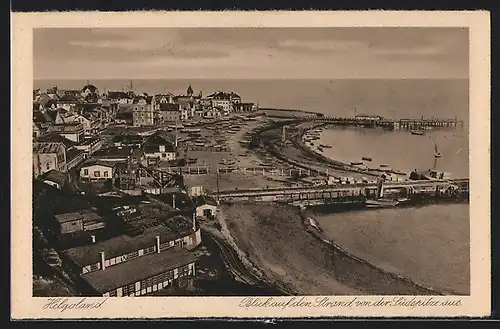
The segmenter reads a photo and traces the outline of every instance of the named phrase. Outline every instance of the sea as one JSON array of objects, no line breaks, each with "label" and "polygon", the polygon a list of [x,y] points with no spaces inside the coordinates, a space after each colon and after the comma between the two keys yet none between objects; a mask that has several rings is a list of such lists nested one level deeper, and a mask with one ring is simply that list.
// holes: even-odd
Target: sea
[{"label": "sea", "polygon": [[[330,144],[332,148],[323,150],[325,155],[334,159],[347,162],[359,160],[363,157],[372,157],[372,166],[386,164],[392,168],[404,171],[435,168],[450,173],[451,177],[466,178],[469,174],[469,80],[465,79],[397,79],[287,80],[283,79],[265,80],[238,80],[168,79],[146,80],[34,80],[34,88],[46,89],[55,86],[61,89],[80,89],[89,81],[102,91],[127,91],[132,87],[135,92],[184,94],[190,84],[197,95],[201,90],[204,96],[219,90],[238,92],[244,102],[253,102],[262,108],[284,108],[305,110],[321,113],[327,116],[381,115],[386,118],[456,118],[465,124],[457,129],[427,131],[424,136],[412,135],[407,131],[389,132],[373,129],[350,128],[346,129],[334,128],[322,132],[320,144]],[[349,251],[388,270],[412,277],[415,281],[457,292],[467,292],[469,273],[469,216],[468,205],[429,205],[418,209],[389,209],[377,212],[355,212],[347,214],[317,214],[321,227]],[[434,152],[436,145],[442,157],[435,161]],[[448,272],[459,274],[445,276],[445,280],[438,279]]]}]

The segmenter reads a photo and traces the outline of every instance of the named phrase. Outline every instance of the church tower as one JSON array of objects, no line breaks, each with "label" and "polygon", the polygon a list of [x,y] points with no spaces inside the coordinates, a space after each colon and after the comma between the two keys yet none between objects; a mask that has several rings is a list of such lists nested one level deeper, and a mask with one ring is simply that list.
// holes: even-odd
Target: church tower
[{"label": "church tower", "polygon": [[187,96],[191,96],[189,97],[193,96],[193,90],[190,84],[187,90]]}]

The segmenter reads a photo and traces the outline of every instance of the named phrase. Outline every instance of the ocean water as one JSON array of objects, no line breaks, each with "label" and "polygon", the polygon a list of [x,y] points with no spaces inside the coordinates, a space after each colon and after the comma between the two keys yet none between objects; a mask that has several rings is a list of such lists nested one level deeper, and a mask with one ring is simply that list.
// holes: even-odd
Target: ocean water
[{"label": "ocean water", "polygon": [[468,204],[455,204],[451,205],[433,205],[415,208],[389,209],[384,209],[373,211],[363,211],[323,215],[317,214],[314,217],[329,238],[350,253],[368,261],[378,267],[411,279],[415,282],[430,287],[447,294],[469,294],[470,270],[470,258],[469,239],[470,229]]},{"label": "ocean water", "polygon": [[[370,157],[373,161],[363,161],[368,167],[378,167],[382,164],[386,164],[391,168],[400,170],[407,173],[415,169],[424,170],[432,168],[450,173],[453,178],[469,178],[469,149],[468,130],[464,129],[439,130],[427,131],[424,136],[413,135],[408,131],[397,131],[391,132],[374,129],[352,128],[343,129],[337,128],[324,129],[320,137],[320,144],[329,144],[333,148],[324,148],[322,154],[330,158],[347,163],[354,161],[361,161],[363,157]],[[438,149],[441,154],[441,158],[434,158],[435,143],[438,145]]]}]

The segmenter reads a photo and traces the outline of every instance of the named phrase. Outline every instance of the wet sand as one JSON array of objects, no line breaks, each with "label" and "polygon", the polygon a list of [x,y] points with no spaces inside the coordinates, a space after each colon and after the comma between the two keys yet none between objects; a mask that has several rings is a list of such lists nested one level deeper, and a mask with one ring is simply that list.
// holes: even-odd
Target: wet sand
[{"label": "wet sand", "polygon": [[303,224],[301,215],[298,209],[290,206],[273,204],[275,205],[224,205],[222,211],[228,227],[238,246],[247,256],[251,262],[273,280],[289,288],[297,294],[310,295],[389,295],[393,294],[426,295],[435,293],[397,276],[374,267],[361,260],[349,256],[333,247],[307,231]]}]

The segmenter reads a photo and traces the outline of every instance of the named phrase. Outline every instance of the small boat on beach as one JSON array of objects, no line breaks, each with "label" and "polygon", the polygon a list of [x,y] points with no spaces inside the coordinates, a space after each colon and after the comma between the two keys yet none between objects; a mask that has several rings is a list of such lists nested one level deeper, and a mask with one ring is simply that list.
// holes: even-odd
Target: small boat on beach
[{"label": "small boat on beach", "polygon": [[318,146],[317,149],[318,151],[323,152],[323,148],[320,146]]},{"label": "small boat on beach", "polygon": [[372,161],[372,158],[371,157],[367,157],[363,156],[362,159],[362,160],[367,161]]},{"label": "small boat on beach", "polygon": [[411,134],[414,135],[420,135],[420,136],[425,134],[424,130],[411,130]]}]

